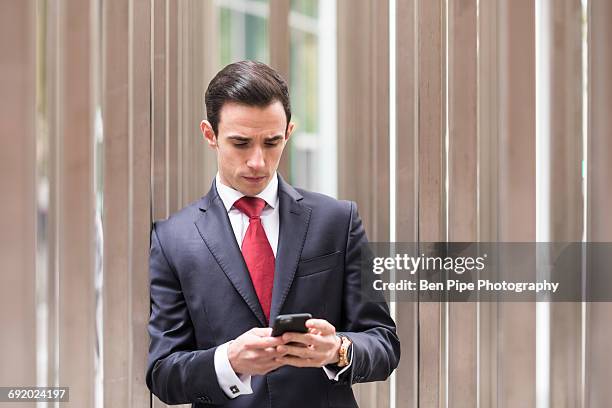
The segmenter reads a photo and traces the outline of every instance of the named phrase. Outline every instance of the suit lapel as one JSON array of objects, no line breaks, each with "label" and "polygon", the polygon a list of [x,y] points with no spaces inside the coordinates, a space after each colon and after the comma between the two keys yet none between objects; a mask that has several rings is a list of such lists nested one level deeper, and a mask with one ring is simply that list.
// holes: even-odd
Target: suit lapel
[{"label": "suit lapel", "polygon": [[291,287],[306,237],[312,208],[307,207],[300,203],[302,196],[279,176],[279,238],[278,243],[270,317],[270,322],[273,322],[275,318],[280,312]]},{"label": "suit lapel", "polygon": [[232,229],[227,212],[216,190],[214,181],[209,193],[200,201],[201,216],[195,223],[197,228],[204,242],[223,271],[237,291],[247,304],[262,325],[266,324],[265,318],[241,252]]}]

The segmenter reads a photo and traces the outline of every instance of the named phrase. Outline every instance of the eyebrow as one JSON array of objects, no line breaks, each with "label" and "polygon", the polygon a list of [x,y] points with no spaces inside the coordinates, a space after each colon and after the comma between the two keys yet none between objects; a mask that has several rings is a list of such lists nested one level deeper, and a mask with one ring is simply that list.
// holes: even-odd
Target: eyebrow
[{"label": "eyebrow", "polygon": [[250,138],[237,135],[231,135],[226,138],[229,139],[241,142],[247,142],[251,140]]},{"label": "eyebrow", "polygon": [[271,142],[283,139],[283,135],[276,135],[265,139],[266,142]]},{"label": "eyebrow", "polygon": [[[248,142],[252,140],[250,139],[252,138],[238,135],[229,135],[231,136],[227,136],[227,139],[233,140],[239,142]],[[278,140],[283,139],[283,135],[276,135],[266,138],[265,137],[265,142],[274,142]]]}]

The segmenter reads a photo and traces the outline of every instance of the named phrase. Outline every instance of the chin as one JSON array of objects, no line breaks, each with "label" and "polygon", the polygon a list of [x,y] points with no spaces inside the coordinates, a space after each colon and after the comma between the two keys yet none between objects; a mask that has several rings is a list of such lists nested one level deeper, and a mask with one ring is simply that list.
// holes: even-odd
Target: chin
[{"label": "chin", "polygon": [[246,195],[253,196],[258,194],[263,191],[268,184],[271,179],[267,178],[256,183],[253,183],[246,181],[241,180],[239,184],[241,192]]},{"label": "chin", "polygon": [[248,187],[246,187],[240,191],[247,196],[255,196],[263,191],[264,188],[254,188],[250,186]]},{"label": "chin", "polygon": [[241,182],[242,183],[233,183],[232,188],[242,193],[243,194],[250,196],[251,195],[255,195],[260,191],[256,191],[259,189],[253,187],[255,186],[251,186]]}]

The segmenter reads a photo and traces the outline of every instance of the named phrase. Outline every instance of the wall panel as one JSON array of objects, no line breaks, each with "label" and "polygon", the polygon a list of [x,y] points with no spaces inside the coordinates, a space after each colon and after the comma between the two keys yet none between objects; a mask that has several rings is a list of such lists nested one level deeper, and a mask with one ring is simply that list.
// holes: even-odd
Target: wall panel
[{"label": "wall panel", "polygon": [[[499,122],[499,56],[498,5],[496,1],[479,2],[477,25],[479,45],[477,72],[478,116],[477,128],[478,164],[477,239],[482,242],[494,242],[498,240],[498,212],[499,150],[498,146]],[[477,336],[478,356],[477,377],[478,381],[477,404],[482,407],[496,407],[498,391],[498,343],[497,339],[498,325],[498,304],[491,302],[477,304],[478,324]]]},{"label": "wall panel", "polygon": [[[216,23],[216,9],[213,1],[184,0],[179,2],[166,0],[152,0],[151,5],[151,76],[152,80],[151,95],[151,148],[150,161],[152,180],[152,221],[165,218],[205,194],[208,190],[216,173],[216,158],[200,134],[199,123],[205,118],[204,99],[205,88],[212,77],[217,72]],[[152,395],[152,406],[157,407],[167,406]]]},{"label": "wall panel", "polygon": [[103,163],[104,185],[103,189],[104,199],[103,220],[104,242],[104,283],[103,287],[104,323],[103,345],[104,353],[104,402],[109,406],[123,405],[129,402],[129,362],[130,358],[129,335],[130,298],[129,294],[130,280],[129,264],[130,226],[130,191],[129,169],[130,165],[129,128],[129,57],[130,47],[129,38],[129,1],[106,2],[103,6],[103,42],[102,59],[104,66],[104,87],[102,91],[102,106],[104,129],[104,154]]},{"label": "wall panel", "polygon": [[[419,1],[418,9],[419,95],[418,141],[419,145],[418,172],[419,209],[418,216],[418,242],[440,242],[446,240],[446,219],[445,215],[447,195],[445,189],[446,165],[445,143],[446,121],[446,97],[447,93],[445,73],[446,55],[446,10],[444,1]],[[439,407],[446,399],[446,355],[444,347],[445,343],[447,314],[444,304],[440,302],[419,302],[419,407]]]},{"label": "wall panel", "polygon": [[[583,237],[582,149],[582,108],[583,104],[582,87],[582,17],[581,2],[577,0],[540,3],[540,25],[537,30],[538,47],[536,65],[537,69],[538,149],[538,184],[538,241],[579,242]],[[538,399],[548,399],[551,406],[581,407],[582,349],[582,305],[578,302],[557,302],[549,304],[539,304],[538,325],[540,331],[549,330],[547,343],[542,341],[543,348],[538,348],[537,352],[541,362],[542,353],[549,358],[550,366],[538,367],[538,372],[548,372],[548,396],[539,395]],[[560,254],[550,253],[551,261]]]},{"label": "wall panel", "polygon": [[152,158],[152,216],[153,220],[166,218],[170,214],[169,201],[169,180],[170,164],[167,120],[167,72],[168,68],[167,57],[167,0],[152,0],[151,5],[151,73],[152,77],[151,90],[151,102],[152,110],[151,114],[152,126],[151,152]]},{"label": "wall panel", "polygon": [[[519,0],[510,2],[500,2],[498,10],[499,44],[499,129],[498,238],[500,242],[532,242],[536,240],[535,164],[535,9],[533,0]],[[534,303],[507,302],[498,304],[498,394],[498,407],[535,407],[536,362],[535,347],[536,316]]]},{"label": "wall panel", "polygon": [[[4,368],[0,372],[0,383],[6,386],[36,383],[36,323],[35,298],[36,276],[35,272],[36,252],[36,188],[35,184],[36,144],[34,123],[35,115],[35,45],[36,21],[34,1],[2,2],[0,16],[0,64],[2,97],[0,101],[0,140],[3,147],[0,151],[0,184],[3,194],[0,223],[3,233],[0,242],[0,253],[4,262],[0,280],[0,322],[4,328],[0,340],[0,359]],[[22,405],[33,408],[34,404],[27,403]]]},{"label": "wall panel", "polygon": [[[447,63],[448,77],[448,186],[448,242],[472,242],[477,240],[478,197],[477,94],[477,1],[448,1],[448,59]],[[450,303],[446,304],[448,316],[448,343],[446,351],[448,360],[448,407],[473,407],[477,405],[477,349],[478,305],[473,302],[468,303]]]},{"label": "wall panel", "polygon": [[[587,158],[588,166],[587,203],[588,207],[587,222],[587,241],[596,242],[612,242],[612,217],[609,210],[612,197],[612,190],[610,186],[610,175],[612,175],[612,137],[610,137],[612,104],[612,51],[610,47],[610,39],[612,35],[612,28],[609,23],[612,18],[612,3],[604,0],[591,0],[589,4],[590,8],[588,16],[589,38],[588,63],[588,91],[589,95],[588,106],[588,149]],[[586,366],[585,406],[594,407],[607,405],[612,399],[612,388],[608,385],[612,374],[612,367],[607,350],[612,336],[612,303],[588,303],[586,307]]]},{"label": "wall panel", "polygon": [[[373,2],[366,0],[353,1],[339,0],[338,5],[338,156],[338,184],[339,198],[356,201],[370,241],[389,241],[389,236],[389,94],[388,15],[388,1]],[[389,405],[389,382],[366,384],[355,387],[358,402],[364,407],[385,406]]]},{"label": "wall panel", "polygon": [[149,310],[148,269],[150,218],[150,68],[141,61],[150,62],[150,2],[146,0],[126,1],[111,1],[103,3],[102,35],[104,76],[102,92],[102,106],[104,129],[104,152],[102,160],[104,175],[104,215],[103,219],[104,241],[104,331],[103,335],[104,353],[104,406],[149,407],[151,398],[145,384],[145,376],[148,342],[146,331]]},{"label": "wall panel", "polygon": [[[281,74],[281,75],[289,84],[290,80],[290,47],[291,35],[289,27],[289,14],[291,5],[289,0],[269,0],[269,19],[268,23],[269,35],[270,65]],[[290,180],[290,159],[290,148],[287,146],[279,164],[278,172],[287,180]]]},{"label": "wall panel", "polygon": [[[199,124],[206,116],[204,97],[206,87],[218,70],[217,39],[217,20],[208,18],[217,12],[213,1],[190,0],[180,2],[178,11],[179,27],[178,55],[179,79],[178,90],[180,111],[178,128],[179,146],[179,156],[181,201],[179,207],[184,206],[204,195],[210,187],[217,170],[216,155],[201,135]],[[208,20],[207,24],[200,23]]]},{"label": "wall panel", "polygon": [[54,3],[58,15],[57,62],[59,69],[56,73],[57,98],[55,102],[59,105],[56,120],[56,132],[50,136],[57,141],[56,166],[57,249],[57,265],[58,329],[58,352],[59,384],[71,386],[69,407],[93,406],[94,400],[95,322],[94,258],[94,223],[93,212],[94,204],[93,171],[93,127],[94,109],[92,105],[92,85],[90,51],[91,39],[91,20],[82,16],[90,16],[92,4],[76,0],[68,0]]},{"label": "wall panel", "polygon": [[[396,116],[396,199],[395,206],[396,226],[396,242],[416,242],[418,238],[418,157],[419,153],[418,146],[418,75],[419,71],[418,58],[418,38],[419,33],[417,28],[418,0],[397,0],[396,5]],[[397,302],[395,319],[401,344],[401,361],[395,373],[396,393],[390,397],[395,399],[395,406],[399,407],[414,408],[418,407],[418,363],[419,359],[418,348],[419,335],[418,326],[418,302]]]},{"label": "wall panel", "polygon": [[[165,406],[147,391],[144,378],[148,348],[146,329],[149,314],[148,269],[150,220],[164,218],[206,193],[217,169],[215,156],[201,136],[197,125],[205,116],[203,98],[206,85],[219,68],[215,1],[211,0],[47,1],[2,2],[0,47],[2,51],[2,170],[4,239],[2,249],[6,263],[0,288],[3,305],[0,321],[10,328],[1,338],[4,384],[34,384],[37,380],[71,386],[70,405],[77,406]],[[583,19],[580,0],[544,1],[396,0],[396,169],[389,169],[389,1],[338,0],[338,123],[339,197],[357,201],[370,241],[389,241],[392,219],[397,241],[581,241],[585,227],[588,241],[609,242],[612,220],[609,214],[612,144],[609,131],[612,100],[611,4],[605,0],[588,0],[588,100],[583,100]],[[548,304],[539,315],[534,303],[398,303],[394,306],[403,350],[392,396],[389,382],[359,385],[354,388],[362,407],[535,407],[540,396],[556,407],[605,406],[612,397],[607,381],[612,374],[607,358],[612,325],[610,303]],[[269,1],[270,61],[288,80],[290,48],[288,0]],[[45,143],[49,188],[48,214],[37,213],[37,157]],[[588,102],[588,150],[583,152],[583,104]],[[391,214],[390,174],[395,171],[395,214]],[[536,27],[535,4],[542,6],[542,26]],[[549,337],[544,347],[536,345],[542,333]],[[279,172],[288,173],[288,158],[284,158]],[[44,239],[49,252],[36,255]],[[95,220],[102,205],[102,231]],[[98,352],[103,354],[102,366],[96,367]],[[102,316],[96,314],[98,302],[104,305]],[[103,265],[96,264],[97,256],[103,253]],[[586,179],[583,175],[583,155],[586,159]]]}]

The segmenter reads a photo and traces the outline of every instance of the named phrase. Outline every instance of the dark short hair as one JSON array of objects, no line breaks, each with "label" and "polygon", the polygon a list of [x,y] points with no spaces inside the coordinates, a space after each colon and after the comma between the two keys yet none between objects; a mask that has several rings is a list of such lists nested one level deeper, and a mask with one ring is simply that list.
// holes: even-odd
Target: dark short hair
[{"label": "dark short hair", "polygon": [[210,123],[215,134],[217,134],[221,110],[225,102],[233,102],[250,106],[265,107],[276,101],[282,102],[288,126],[291,118],[291,109],[288,88],[286,83],[279,73],[264,63],[248,60],[229,64],[216,74],[209,84],[205,94],[205,100],[207,119]]}]

